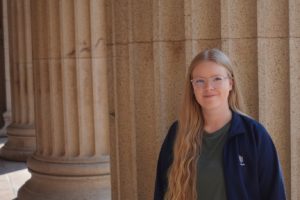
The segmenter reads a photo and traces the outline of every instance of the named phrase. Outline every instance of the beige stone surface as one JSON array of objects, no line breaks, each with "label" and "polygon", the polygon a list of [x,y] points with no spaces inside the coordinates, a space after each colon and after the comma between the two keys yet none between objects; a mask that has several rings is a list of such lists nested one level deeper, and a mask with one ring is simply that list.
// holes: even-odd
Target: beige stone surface
[{"label": "beige stone surface", "polygon": [[[0,196],[1,200],[11,200],[16,198],[17,197],[17,193],[19,189],[31,176],[27,168],[26,163],[22,162],[18,162],[8,161],[0,159]],[[106,175],[104,176],[99,177],[99,180],[97,184],[93,185],[93,187],[97,187],[96,189],[99,191],[101,195],[99,199],[104,200],[110,200],[111,198],[110,177]],[[0,147],[2,147],[7,139],[0,139]],[[63,182],[60,186],[67,183]],[[62,190],[57,188],[56,187],[57,191]],[[77,190],[81,192],[81,188]],[[87,186],[83,186],[84,189]],[[58,183],[56,182],[55,186]],[[41,187],[40,185],[39,188]]]},{"label": "beige stone surface", "polygon": [[180,0],[166,0],[162,1],[160,0],[156,0],[154,1],[153,2],[153,40],[156,41],[182,41],[185,39],[184,18],[184,8],[183,10],[184,5],[184,1]]},{"label": "beige stone surface", "polygon": [[185,2],[185,8],[186,12],[185,16],[188,17],[189,21],[185,21],[189,24],[187,24],[188,28],[191,32],[191,34],[186,34],[186,39],[220,39],[221,35],[221,12],[221,8],[220,1],[216,0],[204,1],[192,0],[188,0],[186,1]]},{"label": "beige stone surface", "polygon": [[5,124],[0,131],[0,136],[2,136],[6,135],[7,131],[7,127],[11,122],[12,118],[11,113],[11,88],[10,69],[9,49],[8,22],[7,0],[3,0],[2,3],[2,15],[3,23],[3,35],[4,55],[4,64],[3,66],[5,74],[5,78],[4,79],[5,81],[4,86],[5,84],[6,108],[6,112],[2,115],[4,120]]},{"label": "beige stone surface", "polygon": [[[115,69],[113,77],[115,81],[115,98],[116,127],[114,135],[114,139],[117,143],[115,150],[115,160],[112,164],[119,170],[115,175],[115,188],[118,192],[114,199],[152,198],[143,194],[150,193],[149,189],[140,184],[141,177],[147,177],[148,171],[139,171],[143,165],[139,163],[140,159],[146,162],[154,153],[145,147],[153,141],[142,128],[150,126],[145,121],[155,126],[154,133],[160,133],[155,144],[159,147],[164,137],[167,123],[176,117],[175,111],[181,94],[179,89],[169,91],[172,87],[177,88],[179,86],[169,85],[172,79],[183,80],[183,76],[177,76],[175,71],[169,70],[173,62],[179,64],[182,58],[180,54],[184,55],[184,64],[186,68],[192,57],[200,51],[206,48],[223,48],[238,66],[237,71],[246,106],[246,111],[252,116],[260,119],[269,128],[278,150],[284,166],[284,172],[287,176],[286,180],[289,181],[288,146],[289,134],[279,135],[279,131],[289,127],[289,122],[284,118],[273,119],[271,113],[278,110],[273,107],[269,114],[264,112],[269,105],[269,100],[280,107],[282,114],[282,108],[287,108],[282,97],[276,93],[271,85],[272,79],[267,71],[264,76],[260,75],[263,67],[275,65],[271,60],[276,54],[267,55],[270,51],[262,41],[258,42],[256,26],[258,19],[265,17],[268,19],[259,23],[259,28],[264,28],[261,37],[273,37],[278,36],[278,24],[283,24],[283,19],[272,22],[271,29],[262,24],[273,19],[277,10],[284,13],[281,9],[282,4],[278,3],[275,7],[265,13],[262,12],[266,7],[260,7],[258,16],[256,2],[250,1],[245,2],[229,1],[215,2],[185,0],[184,5],[184,46],[178,46],[177,57],[173,54],[177,45],[173,40],[182,37],[182,23],[181,19],[182,11],[176,6],[169,6],[169,2],[153,1],[154,8],[151,14],[149,9],[145,12],[145,16],[153,17],[152,23],[143,19],[137,19],[149,4],[137,6],[137,2],[124,2],[112,5],[114,13],[112,19],[115,29],[114,37],[116,44],[113,44]],[[273,73],[286,73],[288,72],[277,69],[288,60],[284,60],[284,55],[276,63],[277,67]],[[146,76],[142,78],[147,84],[139,80],[142,73],[152,74],[151,65],[152,59],[154,67],[154,79]],[[148,30],[153,26],[154,44],[149,39],[152,35],[144,34],[143,30]],[[133,184],[126,186],[121,183],[126,180],[130,180]],[[138,29],[136,23],[141,30],[141,34],[137,40],[136,33]],[[120,156],[118,155],[127,149],[128,154]],[[123,167],[126,159],[130,169]],[[153,113],[159,113],[155,118],[153,123]],[[155,94],[154,105],[153,98],[150,94]],[[216,10],[220,10],[220,15],[216,14]],[[165,74],[168,74],[168,79],[164,79]],[[281,53],[279,46],[276,52]],[[134,43],[128,45],[128,40]],[[265,56],[271,58],[266,61]],[[174,101],[174,94],[178,95]],[[171,33],[170,29],[177,30]],[[171,105],[165,106],[168,101]],[[138,41],[142,44],[134,44]],[[280,122],[282,127],[278,129]],[[280,80],[279,75],[275,77]],[[266,83],[266,79],[271,82]],[[150,82],[155,80],[155,84]],[[149,108],[154,107],[154,111]]]},{"label": "beige stone surface", "polygon": [[277,1],[267,0],[263,0],[265,1],[257,1],[257,36],[260,37],[288,37],[289,33],[289,11],[288,2],[283,0]]},{"label": "beige stone surface", "polygon": [[185,40],[185,62],[186,70],[190,64],[190,63],[194,56],[198,55],[197,54],[205,49],[210,48],[217,48],[221,49],[221,43],[222,43],[221,39],[194,39],[190,40]]},{"label": "beige stone surface", "polygon": [[[114,69],[115,71],[114,64],[114,48],[113,43],[114,39],[113,30],[114,25],[113,21],[114,15],[113,17],[112,1],[106,1],[106,24],[107,46],[107,71],[108,77],[107,75],[108,83],[108,98],[109,120],[109,134],[110,144],[109,142],[110,148],[109,147],[110,155],[110,163],[116,163],[117,158],[116,157],[116,146],[114,142],[116,139],[115,130],[116,132],[116,125],[115,120],[116,122],[115,105],[115,90]],[[118,177],[118,173],[117,175],[118,170],[118,166],[112,164],[110,165],[111,177],[111,199],[116,199],[118,196]]]},{"label": "beige stone surface", "polygon": [[205,49],[210,48],[217,48],[221,49],[222,43],[221,39],[217,38],[215,39],[203,39],[193,40],[192,43],[192,57],[191,55],[187,55],[187,56],[191,56],[189,60],[186,61],[189,63],[190,63],[193,57],[197,55],[197,54]]},{"label": "beige stone surface", "polygon": [[290,63],[290,72],[289,76],[290,80],[290,111],[291,109],[290,118],[290,123],[291,127],[290,131],[291,153],[290,151],[291,157],[291,196],[290,196],[292,200],[300,198],[300,193],[299,189],[300,181],[300,144],[299,146],[300,140],[300,133],[299,135],[300,125],[299,121],[300,119],[300,108],[299,104],[300,98],[300,87],[299,83],[300,77],[300,66],[299,68],[300,58],[299,54],[300,48],[300,38],[296,39],[290,39],[289,43],[290,47],[289,49],[290,53],[289,59]]},{"label": "beige stone surface", "polygon": [[293,38],[294,37],[300,37],[300,23],[298,23],[300,19],[300,1],[298,0],[289,0],[289,32],[289,36]]},{"label": "beige stone surface", "polygon": [[289,49],[288,47],[289,43],[288,39],[276,38],[270,39],[258,39],[258,72],[259,94],[259,119],[266,127],[272,137],[278,152],[284,174],[287,191],[290,192],[290,179],[291,181],[290,172],[291,163],[290,156],[290,147],[291,143],[290,139],[290,102],[289,100],[290,96],[288,80],[289,80]]},{"label": "beige stone surface", "polygon": [[[284,173],[288,197],[292,200],[300,198],[299,187],[300,182],[299,137],[299,69],[299,1],[295,0],[286,1],[188,0],[111,0],[54,1],[28,0],[23,1],[11,0],[8,8],[9,46],[12,80],[12,98],[14,119],[21,128],[19,132],[24,129],[24,121],[34,119],[32,98],[19,103],[15,100],[28,98],[24,83],[31,78],[30,71],[34,70],[36,98],[37,138],[38,150],[29,162],[29,168],[35,171],[32,178],[27,182],[20,192],[20,199],[52,199],[103,199],[103,195],[109,198],[121,200],[153,199],[153,190],[157,157],[162,142],[170,125],[176,118],[181,99],[185,72],[193,56],[206,48],[216,47],[225,51],[234,62],[239,82],[246,106],[246,112],[263,123],[268,130],[277,148]],[[6,143],[14,146],[19,145],[23,140],[15,139]],[[30,31],[27,27],[32,27],[33,38],[31,51]],[[29,1],[33,12],[30,16]],[[20,87],[14,87],[17,83],[21,83]],[[58,196],[50,196],[55,192]],[[34,91],[29,87],[30,94]],[[31,143],[25,143],[28,148]],[[29,61],[33,56],[34,62]],[[107,175],[111,172],[111,178]]]},{"label": "beige stone surface", "polygon": [[127,0],[123,0],[116,3],[114,2],[116,1],[112,1],[112,4],[110,8],[111,8],[113,13],[112,14],[113,21],[110,23],[113,23],[114,31],[113,33],[114,37],[114,42],[118,44],[126,44],[129,40],[129,34],[130,36],[129,27],[129,7],[130,9],[129,1]]},{"label": "beige stone surface", "polygon": [[154,108],[155,106],[156,119],[155,125],[156,125],[155,131],[156,133],[156,143],[157,147],[156,151],[156,155],[158,155],[161,144],[167,132],[170,125],[176,118],[178,114],[178,110],[181,100],[184,84],[185,71],[186,71],[184,54],[185,50],[185,42],[165,42],[156,42],[153,44],[154,54],[153,61],[154,59],[154,84],[155,94],[154,99],[155,103]]},{"label": "beige stone surface", "polygon": [[[6,93],[5,88],[6,90],[5,81],[6,81],[5,76],[5,48],[4,41],[5,39],[3,35],[4,24],[4,20],[1,20],[0,23],[0,28],[1,32],[0,39],[0,137],[6,133],[3,130],[4,125],[5,127],[5,122],[2,116],[6,111]],[[3,6],[1,1],[0,6],[0,15],[3,16]],[[1,19],[3,19],[2,17]]]},{"label": "beige stone surface", "polygon": [[35,149],[34,105],[33,82],[31,43],[31,33],[30,2],[28,0],[24,1],[9,1],[7,6],[8,6],[9,27],[10,51],[10,59],[11,63],[10,70],[11,75],[12,103],[12,124],[7,129],[8,140],[0,152],[0,157],[7,159],[21,161],[25,161],[32,153]]},{"label": "beige stone surface", "polygon": [[243,100],[245,108],[245,112],[254,118],[258,119],[258,77],[257,70],[258,72],[257,63],[257,39],[224,39],[222,42],[222,50],[228,54],[232,61],[234,66],[234,70],[237,75],[236,80],[240,90]]},{"label": "beige stone surface", "polygon": [[255,38],[257,34],[257,1],[249,0],[244,1],[234,0],[222,0],[221,3],[221,16],[222,38]]},{"label": "beige stone surface", "polygon": [[129,41],[132,42],[148,42],[152,41],[153,37],[153,1],[145,0],[130,0],[129,7],[127,11],[128,16],[129,28]]},{"label": "beige stone surface", "polygon": [[[31,1],[33,16],[32,23],[34,28],[32,35],[36,39],[33,44],[33,56],[36,110],[37,148],[36,152],[28,161],[28,167],[31,171],[32,177],[21,188],[18,193],[18,199],[24,200],[47,199],[51,200],[58,199],[96,199],[107,199],[111,197],[110,186],[109,141],[109,129],[108,106],[106,47],[105,34],[104,1],[48,1]],[[92,26],[100,21],[100,25]],[[94,28],[100,28],[100,31]]]},{"label": "beige stone surface", "polygon": [[134,109],[133,107],[134,130],[131,134],[135,143],[135,152],[136,156],[134,162],[136,166],[137,180],[137,191],[138,199],[145,199],[151,197],[153,190],[149,185],[152,181],[153,183],[154,171],[150,169],[155,169],[156,163],[154,159],[155,155],[155,151],[150,151],[156,141],[152,134],[155,130],[153,126],[155,123],[155,118],[156,114],[153,109],[155,105],[154,96],[154,78],[153,59],[149,59],[149,55],[153,53],[152,44],[135,44],[131,47],[133,50],[131,56],[132,60],[131,64],[133,72],[133,87]]},{"label": "beige stone surface", "polygon": [[134,137],[129,134],[134,133],[133,120],[131,116],[133,115],[133,108],[134,102],[132,97],[133,93],[132,88],[132,76],[129,63],[128,49],[128,45],[115,45],[114,74],[113,73],[115,88],[114,94],[115,102],[115,130],[113,133],[111,144],[112,152],[111,156],[116,160],[112,160],[112,165],[116,171],[112,171],[112,179],[116,184],[112,186],[113,194],[114,198],[118,199],[122,198],[127,199],[137,199],[136,169],[135,166],[135,148]]}]

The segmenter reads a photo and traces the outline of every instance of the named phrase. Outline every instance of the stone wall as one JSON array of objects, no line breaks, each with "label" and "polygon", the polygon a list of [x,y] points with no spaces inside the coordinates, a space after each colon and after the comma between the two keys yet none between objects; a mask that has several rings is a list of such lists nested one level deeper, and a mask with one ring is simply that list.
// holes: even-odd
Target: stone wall
[{"label": "stone wall", "polygon": [[[0,20],[0,131],[4,124],[5,124],[3,116],[2,116],[6,110],[6,101],[5,84],[5,74],[4,55],[4,38],[3,33],[4,35],[3,26],[3,20]],[[0,16],[2,16],[3,15],[2,2],[1,0],[0,5]],[[0,134],[1,136],[1,132]]]},{"label": "stone wall", "polygon": [[300,185],[300,145],[299,123],[300,117],[300,106],[296,102],[300,102],[300,67],[299,44],[300,27],[298,22],[300,18],[299,1],[256,1],[248,0],[244,1],[228,0],[223,1],[209,0],[153,0],[126,0],[122,1],[114,0],[107,3],[107,18],[109,26],[108,31],[112,37],[108,40],[111,51],[109,57],[111,64],[111,87],[115,91],[110,93],[111,102],[110,111],[116,117],[111,117],[111,124],[115,124],[111,136],[113,199],[152,199],[156,165],[160,147],[168,128],[177,117],[178,107],[181,101],[185,71],[193,56],[205,48],[217,47],[226,52],[234,62],[247,113],[263,123],[269,131],[274,141],[278,151],[284,174],[287,192],[289,199],[300,199],[300,193],[297,189]]},{"label": "stone wall", "polygon": [[[185,73],[192,57],[205,48],[217,47],[227,53],[234,63],[245,104],[247,113],[263,123],[269,131],[276,145],[283,168],[288,198],[293,200],[300,199],[300,136],[299,132],[300,126],[300,66],[300,25],[300,2],[293,0],[282,1],[224,0],[84,0],[47,1],[43,0],[9,0],[8,5],[9,46],[11,69],[13,124],[10,128],[11,134],[6,150],[15,150],[21,143],[34,148],[34,143],[24,143],[26,136],[36,136],[25,131],[29,123],[31,129],[37,128],[36,140],[37,147],[27,166],[32,170],[33,177],[24,185],[19,193],[19,199],[38,199],[42,196],[51,200],[63,197],[82,199],[92,193],[89,199],[99,199],[100,175],[107,184],[111,172],[112,200],[152,200],[157,159],[161,145],[171,123],[176,120],[182,96]],[[11,151],[2,152],[2,156],[13,159]],[[84,186],[85,191],[75,190]],[[23,148],[17,152],[26,152]],[[58,193],[52,192],[60,188]]]}]

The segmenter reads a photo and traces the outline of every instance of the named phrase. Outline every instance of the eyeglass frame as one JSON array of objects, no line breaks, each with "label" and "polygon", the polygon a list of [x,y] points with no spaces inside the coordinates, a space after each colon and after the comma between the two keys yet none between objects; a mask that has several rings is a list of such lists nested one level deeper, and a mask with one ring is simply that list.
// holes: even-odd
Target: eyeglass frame
[{"label": "eyeglass frame", "polygon": [[[228,76],[217,75],[207,78],[199,78],[193,79],[191,80],[192,86],[200,89],[204,89],[206,84],[209,83],[212,85],[214,89],[219,88],[223,82],[223,81],[227,79],[231,79],[232,80],[233,78]],[[213,79],[215,78],[223,78],[220,80],[221,82],[219,86],[214,85],[216,84]],[[201,85],[200,85],[194,82],[197,80],[204,80],[203,84]],[[208,79],[208,83],[207,81]]]}]

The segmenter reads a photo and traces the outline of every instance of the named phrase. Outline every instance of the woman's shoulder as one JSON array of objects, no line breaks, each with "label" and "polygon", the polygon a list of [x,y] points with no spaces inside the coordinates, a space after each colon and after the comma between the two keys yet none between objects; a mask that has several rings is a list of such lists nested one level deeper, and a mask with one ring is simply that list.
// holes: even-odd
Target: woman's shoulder
[{"label": "woman's shoulder", "polygon": [[160,154],[159,153],[158,167],[160,175],[163,174],[165,175],[167,172],[167,170],[171,164],[173,159],[173,148],[176,136],[178,126],[178,122],[176,121],[174,122],[173,122],[165,138],[161,147]]},{"label": "woman's shoulder", "polygon": [[267,141],[272,140],[267,130],[263,124],[250,116],[243,113],[237,113],[237,114],[241,120],[240,121],[241,125],[242,123],[243,128],[249,137],[254,137],[258,143],[264,143],[267,139]]},{"label": "woman's shoulder", "polygon": [[162,148],[163,149],[173,150],[172,149],[174,144],[174,140],[175,142],[178,126],[178,121],[174,121],[170,127],[166,136],[163,143]]},{"label": "woman's shoulder", "polygon": [[236,115],[238,115],[241,120],[242,124],[246,129],[247,129],[251,128],[250,129],[259,131],[266,132],[266,129],[262,123],[250,116],[244,113],[236,113]]}]

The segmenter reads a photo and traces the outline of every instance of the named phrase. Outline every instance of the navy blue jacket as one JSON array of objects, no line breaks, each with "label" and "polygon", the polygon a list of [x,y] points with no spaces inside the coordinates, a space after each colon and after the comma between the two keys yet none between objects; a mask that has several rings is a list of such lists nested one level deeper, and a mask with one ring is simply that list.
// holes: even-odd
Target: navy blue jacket
[{"label": "navy blue jacket", "polygon": [[[229,129],[227,142],[225,143],[223,151],[223,165],[227,196],[227,200],[286,200],[282,174],[276,150],[271,138],[264,127],[255,120],[243,115],[233,112],[231,124]],[[175,140],[177,127],[177,122],[175,122],[169,130],[161,149],[157,166],[154,200],[162,200],[167,188],[167,171],[173,160],[173,145]]]}]

